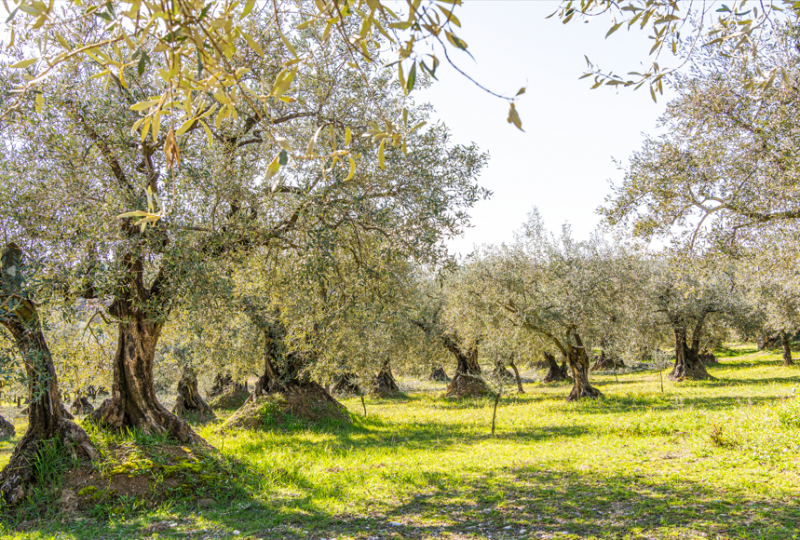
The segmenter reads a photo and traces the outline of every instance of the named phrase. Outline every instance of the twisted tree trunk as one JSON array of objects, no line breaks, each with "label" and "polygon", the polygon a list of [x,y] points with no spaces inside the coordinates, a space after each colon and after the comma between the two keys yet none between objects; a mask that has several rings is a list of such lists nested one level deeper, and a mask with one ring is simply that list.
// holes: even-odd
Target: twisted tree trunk
[{"label": "twisted tree trunk", "polygon": [[383,397],[393,397],[399,393],[399,388],[394,378],[389,361],[387,358],[384,362],[373,384],[370,394],[374,396]]},{"label": "twisted tree trunk", "polygon": [[442,366],[437,366],[439,367],[434,368],[430,376],[430,380],[436,382],[449,382],[449,378],[444,370]]},{"label": "twisted tree trunk", "polygon": [[572,401],[587,397],[592,398],[599,397],[603,395],[599,390],[591,386],[589,382],[590,361],[588,355],[579,335],[577,333],[573,333],[576,342],[576,346],[567,343],[567,360],[572,373],[573,383],[573,387],[568,396],[567,401]]},{"label": "twisted tree trunk", "polygon": [[792,357],[791,345],[786,331],[784,330],[780,332],[780,337],[783,353],[783,360],[785,366],[792,366],[794,363]]},{"label": "twisted tree trunk", "polygon": [[673,369],[667,377],[674,381],[681,381],[687,379],[697,380],[711,378],[699,356],[697,348],[693,346],[691,347],[687,344],[685,327],[679,326],[674,328],[676,344],[675,346],[676,358]]},{"label": "twisted tree trunk", "polygon": [[591,371],[613,370],[617,368],[624,368],[625,366],[622,360],[616,355],[612,353],[608,354],[603,350],[602,350],[596,361],[591,367]]},{"label": "twisted tree trunk", "polygon": [[541,381],[545,383],[561,381],[567,379],[566,363],[559,367],[554,355],[548,352],[544,352],[543,355],[548,371]]},{"label": "twisted tree trunk", "polygon": [[460,397],[484,395],[488,393],[488,389],[481,375],[481,368],[478,362],[478,351],[477,346],[472,346],[464,352],[457,342],[453,338],[445,337],[445,344],[450,351],[455,356],[457,363],[456,372],[453,378],[448,385],[445,396],[450,397]]},{"label": "twisted tree trunk", "polygon": [[90,417],[92,421],[102,427],[119,429],[129,427],[137,428],[146,433],[165,434],[183,443],[203,443],[203,439],[190,428],[187,422],[174,415],[158,402],[154,385],[153,364],[157,342],[161,331],[161,323],[154,322],[146,316],[143,308],[133,306],[133,301],[115,302],[116,311],[115,315],[120,319],[118,345],[113,361],[113,383],[110,398],[104,401]]},{"label": "twisted tree trunk", "polygon": [[360,388],[357,382],[358,378],[354,373],[347,372],[340,375],[333,387],[333,393],[340,395],[361,395],[362,393]]},{"label": "twisted tree trunk", "polygon": [[2,273],[0,277],[0,323],[10,332],[23,359],[28,381],[28,429],[16,447],[7,465],[0,473],[0,492],[8,504],[18,503],[25,497],[26,489],[33,479],[34,467],[41,444],[52,444],[52,440],[59,440],[75,459],[99,460],[99,454],[82,428],[65,417],[58,388],[56,373],[51,354],[47,346],[36,306],[22,286],[22,251],[12,242],[4,250],[2,256]]},{"label": "twisted tree trunk", "polygon": [[198,389],[197,376],[192,368],[185,368],[177,386],[177,397],[175,405],[172,412],[177,416],[182,417],[188,414],[194,414],[204,419],[216,417],[211,407],[202,399]]}]

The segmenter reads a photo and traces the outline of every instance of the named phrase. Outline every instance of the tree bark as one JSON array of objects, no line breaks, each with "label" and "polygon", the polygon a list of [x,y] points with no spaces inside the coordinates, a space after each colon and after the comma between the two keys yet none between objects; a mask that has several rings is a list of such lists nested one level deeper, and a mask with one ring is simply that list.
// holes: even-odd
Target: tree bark
[{"label": "tree bark", "polygon": [[212,419],[216,416],[211,408],[202,398],[198,389],[197,376],[192,368],[185,368],[179,381],[177,387],[177,397],[175,405],[172,412],[177,416],[182,417],[188,414],[192,414],[196,415],[202,419]]},{"label": "tree bark", "polygon": [[561,381],[567,379],[566,366],[567,365],[559,366],[554,355],[548,352],[544,352],[543,355],[548,370],[541,382],[547,383]]},{"label": "tree bark", "polygon": [[572,401],[584,398],[595,398],[603,395],[599,390],[591,386],[589,380],[590,361],[588,355],[579,335],[573,332],[576,344],[575,347],[567,342],[567,360],[572,373],[573,383],[573,387],[568,396],[567,401]]},{"label": "tree bark", "polygon": [[99,460],[100,455],[83,429],[64,416],[64,408],[61,402],[53,360],[42,331],[41,323],[36,306],[22,286],[22,251],[12,242],[2,252],[2,272],[0,276],[0,322],[11,334],[22,357],[28,380],[28,429],[16,447],[7,465],[0,473],[0,492],[8,504],[16,504],[25,497],[26,489],[33,479],[35,462],[41,445],[47,441],[60,440],[75,459]]},{"label": "tree bark", "polygon": [[434,368],[430,376],[430,380],[436,382],[449,382],[450,380],[442,366],[437,366],[439,367]]},{"label": "tree bark", "polygon": [[591,371],[595,371],[612,370],[618,368],[624,368],[625,366],[622,360],[614,354],[608,354],[602,349],[601,352],[595,363],[591,366]]},{"label": "tree bark", "polygon": [[791,345],[788,336],[787,332],[784,330],[780,332],[780,337],[783,353],[783,360],[785,366],[792,366],[794,363],[792,357]]},{"label": "tree bark", "polygon": [[340,375],[333,387],[333,393],[339,395],[362,395],[361,388],[360,388],[357,382],[358,378],[354,373],[347,372]]},{"label": "tree bark", "polygon": [[495,367],[492,374],[493,377],[498,380],[502,380],[505,382],[510,382],[515,380],[513,373],[508,371],[505,366],[506,364],[501,359],[495,363]]},{"label": "tree bark", "polygon": [[478,349],[476,344],[464,351],[456,339],[445,335],[444,340],[444,344],[455,357],[457,362],[456,371],[446,390],[445,396],[458,398],[463,397],[484,395],[488,393],[488,389],[481,375],[481,368],[478,362]]},{"label": "tree bark", "polygon": [[389,360],[386,360],[381,367],[381,368],[374,381],[370,394],[379,397],[395,397],[399,392],[399,388],[394,378]]},{"label": "tree bark", "polygon": [[517,392],[521,394],[525,392],[523,388],[521,379],[519,371],[514,361],[510,359],[509,365],[512,369],[514,374],[514,378],[517,385]]},{"label": "tree bark", "polygon": [[119,429],[129,427],[136,428],[151,434],[165,434],[183,443],[204,443],[203,439],[190,428],[187,422],[171,413],[157,401],[153,375],[153,364],[157,342],[161,332],[161,323],[154,323],[147,317],[141,307],[135,307],[133,301],[117,302],[115,315],[120,319],[118,345],[113,361],[113,383],[110,398],[104,401],[90,417],[92,421],[102,427]]},{"label": "tree bark", "polygon": [[674,328],[676,344],[675,347],[676,359],[673,369],[667,377],[674,381],[681,381],[687,379],[698,380],[711,378],[699,356],[697,349],[688,345],[686,339],[686,329],[682,326],[678,326]]}]

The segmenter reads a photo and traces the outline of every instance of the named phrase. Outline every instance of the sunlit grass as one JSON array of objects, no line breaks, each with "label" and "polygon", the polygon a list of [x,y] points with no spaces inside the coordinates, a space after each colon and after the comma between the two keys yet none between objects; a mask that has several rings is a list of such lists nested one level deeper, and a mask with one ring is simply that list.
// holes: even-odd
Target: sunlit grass
[{"label": "sunlit grass", "polygon": [[715,380],[675,384],[651,370],[593,376],[605,399],[568,404],[564,400],[570,384],[526,384],[526,395],[510,393],[500,402],[497,436],[490,436],[491,408],[488,399],[449,401],[438,397],[445,385],[416,387],[435,391],[410,393],[406,399],[368,400],[366,419],[358,399],[344,400],[354,419],[353,426],[295,427],[263,431],[221,432],[216,425],[198,427],[199,432],[225,456],[237,460],[247,496],[235,504],[218,504],[202,510],[187,502],[111,519],[35,524],[27,533],[9,532],[9,538],[50,538],[60,529],[62,538],[129,537],[184,537],[188,531],[202,531],[203,538],[744,538],[797,539],[800,510],[795,503],[800,492],[800,401],[791,398],[800,382],[800,367],[783,367],[778,353],[761,353],[744,346],[727,350],[720,366],[708,368]]}]

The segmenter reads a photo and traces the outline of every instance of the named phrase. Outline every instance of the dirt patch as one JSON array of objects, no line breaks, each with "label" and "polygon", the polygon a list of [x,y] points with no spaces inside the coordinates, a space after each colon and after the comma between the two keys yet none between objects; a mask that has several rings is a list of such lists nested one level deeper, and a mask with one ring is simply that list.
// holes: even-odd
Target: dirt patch
[{"label": "dirt patch", "polygon": [[240,408],[250,396],[250,394],[243,386],[237,385],[228,385],[222,389],[221,393],[208,400],[208,405],[213,409],[227,409],[227,410]]},{"label": "dirt patch", "polygon": [[294,422],[301,422],[318,424],[326,422],[343,423],[350,423],[350,417],[346,408],[331,396],[318,384],[312,382],[293,385],[281,393],[274,393],[251,400],[225,423],[224,428],[230,428],[237,427],[249,429],[266,428],[290,424]]}]

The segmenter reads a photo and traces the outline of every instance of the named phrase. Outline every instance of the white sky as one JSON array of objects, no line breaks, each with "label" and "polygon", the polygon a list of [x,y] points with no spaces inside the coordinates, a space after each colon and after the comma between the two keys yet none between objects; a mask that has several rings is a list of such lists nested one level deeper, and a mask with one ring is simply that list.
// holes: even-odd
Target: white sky
[{"label": "white sky", "polygon": [[544,19],[559,6],[557,0],[469,0],[456,12],[463,26],[459,34],[476,60],[457,50],[450,57],[475,79],[496,92],[512,96],[522,85],[529,88],[517,103],[525,134],[506,122],[508,104],[483,92],[446,65],[441,66],[432,88],[418,93],[417,101],[433,103],[439,117],[451,128],[455,142],[474,142],[490,153],[490,163],[482,174],[481,183],[495,194],[490,200],[479,203],[473,212],[473,226],[464,236],[449,243],[452,251],[466,255],[475,244],[509,242],[534,205],[538,207],[548,227],[555,230],[568,221],[579,238],[585,238],[600,222],[595,210],[610,192],[609,180],[619,181],[623,177],[612,161],[612,157],[625,161],[641,145],[643,132],[655,133],[656,123],[670,95],[660,96],[657,104],[653,102],[646,86],[637,91],[607,87],[590,90],[590,79],[578,80],[586,66],[584,54],[600,66],[623,74],[640,70],[652,44],[644,32],[621,29],[606,40],[604,36],[610,25],[601,19],[588,24],[577,21],[564,25],[556,18]]}]

